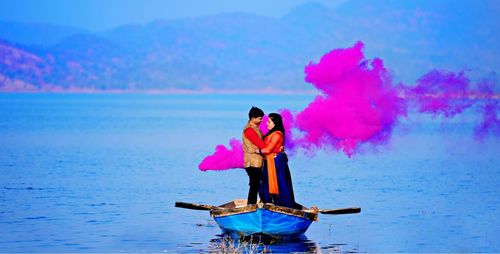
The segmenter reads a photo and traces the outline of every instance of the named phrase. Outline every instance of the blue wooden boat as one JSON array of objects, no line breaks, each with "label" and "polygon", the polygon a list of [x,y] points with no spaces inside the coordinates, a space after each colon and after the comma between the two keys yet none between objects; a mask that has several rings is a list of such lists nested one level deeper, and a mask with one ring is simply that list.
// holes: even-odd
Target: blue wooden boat
[{"label": "blue wooden boat", "polygon": [[253,235],[261,235],[276,238],[289,238],[298,237],[304,234],[313,221],[317,221],[318,212],[313,209],[308,209],[304,207],[301,210],[269,204],[246,205],[246,200],[239,199],[217,207],[210,210],[210,214],[225,234],[229,234],[234,238],[241,238]]},{"label": "blue wooden boat", "polygon": [[309,208],[302,206],[302,209],[296,209],[268,204],[261,203],[252,205],[247,205],[247,199],[238,199],[219,206],[181,202],[176,202],[175,206],[178,207],[197,210],[209,210],[211,215],[224,233],[229,235],[234,238],[242,238],[253,235],[257,235],[280,239],[300,237],[305,233],[313,221],[317,221],[318,213],[327,214],[339,214],[360,213],[360,208],[325,209]]}]

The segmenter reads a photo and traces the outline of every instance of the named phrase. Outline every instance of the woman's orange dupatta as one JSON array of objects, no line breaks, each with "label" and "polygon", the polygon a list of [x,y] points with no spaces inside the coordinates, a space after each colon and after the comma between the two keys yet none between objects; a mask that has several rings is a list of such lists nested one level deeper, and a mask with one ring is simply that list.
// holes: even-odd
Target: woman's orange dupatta
[{"label": "woman's orange dupatta", "polygon": [[[268,178],[269,194],[273,194],[278,195],[279,193],[278,182],[277,178],[276,167],[274,158],[277,153],[271,150],[269,154],[265,155],[266,162],[267,164]],[[280,142],[280,140],[282,144],[282,134],[279,132],[275,132],[269,137],[270,141],[268,146],[265,147],[268,149],[273,149],[273,150],[277,147],[281,147]]]}]

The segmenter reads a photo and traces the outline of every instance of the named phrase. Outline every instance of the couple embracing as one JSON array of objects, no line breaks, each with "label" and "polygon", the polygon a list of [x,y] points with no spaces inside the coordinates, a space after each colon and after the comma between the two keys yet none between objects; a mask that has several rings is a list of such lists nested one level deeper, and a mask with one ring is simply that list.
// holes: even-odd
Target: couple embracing
[{"label": "couple embracing", "polygon": [[279,206],[301,209],[301,206],[295,202],[290,171],[288,165],[288,160],[286,155],[283,151],[285,140],[285,131],[281,115],[276,113],[269,114],[267,123],[268,131],[264,136],[259,129],[264,113],[262,110],[256,107],[252,107],[249,112],[249,121],[245,126],[243,132],[244,166],[249,178],[250,189],[249,190],[247,204],[256,204],[258,193],[263,203],[272,203]]}]

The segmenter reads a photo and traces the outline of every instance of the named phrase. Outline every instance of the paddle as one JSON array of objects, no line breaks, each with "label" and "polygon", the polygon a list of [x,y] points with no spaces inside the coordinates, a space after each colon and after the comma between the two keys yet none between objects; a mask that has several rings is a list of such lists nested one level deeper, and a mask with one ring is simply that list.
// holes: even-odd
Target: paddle
[{"label": "paddle", "polygon": [[324,214],[331,214],[335,215],[346,214],[360,213],[361,209],[362,208],[356,207],[352,207],[354,208],[349,208],[331,209],[322,209],[318,210],[319,213]]},{"label": "paddle", "polygon": [[198,210],[204,210],[219,209],[219,207],[211,205],[202,204],[198,204],[183,202],[175,202],[175,207],[183,208],[187,209]]},{"label": "paddle", "polygon": [[[220,207],[211,205],[203,204],[199,204],[184,202],[175,202],[175,207],[176,207],[195,210],[206,210],[219,209],[223,209]],[[356,207],[351,208],[329,209],[319,209],[318,212],[322,214],[330,214],[334,215],[347,214],[360,213],[361,209],[362,208]]]}]

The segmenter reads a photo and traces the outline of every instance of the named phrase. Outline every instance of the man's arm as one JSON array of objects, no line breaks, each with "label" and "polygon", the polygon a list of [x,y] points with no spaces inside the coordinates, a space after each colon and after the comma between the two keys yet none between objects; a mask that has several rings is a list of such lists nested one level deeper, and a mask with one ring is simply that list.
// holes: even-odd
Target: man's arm
[{"label": "man's arm", "polygon": [[264,143],[255,131],[251,128],[247,128],[244,132],[244,136],[260,149],[261,149],[265,146]]}]

